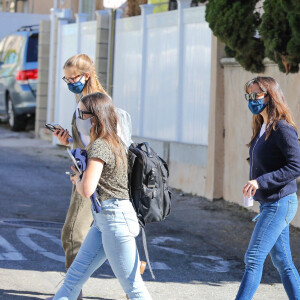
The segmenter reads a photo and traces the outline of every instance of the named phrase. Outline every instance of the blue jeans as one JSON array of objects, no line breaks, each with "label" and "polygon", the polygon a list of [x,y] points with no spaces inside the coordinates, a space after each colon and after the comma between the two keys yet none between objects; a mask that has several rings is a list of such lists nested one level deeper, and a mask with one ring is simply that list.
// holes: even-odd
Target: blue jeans
[{"label": "blue jeans", "polygon": [[243,300],[248,300],[252,299],[260,283],[261,279],[264,261],[270,252],[273,263],[280,275],[283,284],[289,299],[300,299],[300,278],[292,260],[289,238],[289,224],[295,216],[297,210],[298,204],[296,193],[280,198],[279,201],[261,204],[259,218],[253,232],[245,257],[245,271],[236,299]]},{"label": "blue jeans", "polygon": [[[130,201],[128,200],[109,199],[101,203],[102,209],[100,213],[93,212],[94,222],[75,259],[68,271],[63,284],[54,297],[53,300],[76,300],[83,285],[93,273],[96,270],[108,259],[111,267],[114,273],[118,279],[123,289],[130,299],[141,300],[147,300],[151,298],[143,281],[140,274],[140,263],[136,245],[135,238],[139,233],[140,230],[136,214]],[[101,284],[98,291],[101,293]]]}]

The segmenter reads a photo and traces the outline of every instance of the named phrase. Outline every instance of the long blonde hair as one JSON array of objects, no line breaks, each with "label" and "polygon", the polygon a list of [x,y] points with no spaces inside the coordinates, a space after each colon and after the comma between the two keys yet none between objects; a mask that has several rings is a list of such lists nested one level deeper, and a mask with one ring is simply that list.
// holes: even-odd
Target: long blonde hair
[{"label": "long blonde hair", "polygon": [[96,73],[94,64],[93,62],[88,55],[84,54],[78,54],[69,58],[65,63],[63,67],[63,69],[65,69],[69,67],[74,67],[78,70],[80,74],[87,73],[91,74],[90,75],[90,76],[86,83],[85,88],[84,86],[83,92],[85,95],[97,92],[101,92],[102,93],[107,94],[104,88],[99,81]]},{"label": "long blonde hair", "polygon": [[[284,120],[292,126],[297,130],[292,114],[281,89],[278,83],[271,77],[263,77],[259,76],[245,83],[245,90],[248,94],[250,88],[254,83],[258,84],[260,88],[263,92],[266,92],[269,97],[269,100],[266,108],[268,116],[268,122],[266,130],[266,141],[270,135],[272,130],[276,130],[276,125],[279,120]],[[252,126],[252,136],[250,141],[247,147],[250,147],[253,141],[259,132],[261,128],[264,121],[262,116],[260,114],[256,115],[253,115]]]},{"label": "long blonde hair", "polygon": [[90,143],[94,142],[98,138],[105,140],[110,146],[115,158],[117,169],[119,169],[121,160],[125,164],[123,165],[127,166],[127,158],[124,145],[120,138],[118,137],[117,130],[118,117],[113,103],[111,99],[108,95],[104,93],[97,92],[95,93],[89,94],[83,97],[81,101],[89,112],[93,115],[94,119],[94,125],[91,129],[90,134]]}]

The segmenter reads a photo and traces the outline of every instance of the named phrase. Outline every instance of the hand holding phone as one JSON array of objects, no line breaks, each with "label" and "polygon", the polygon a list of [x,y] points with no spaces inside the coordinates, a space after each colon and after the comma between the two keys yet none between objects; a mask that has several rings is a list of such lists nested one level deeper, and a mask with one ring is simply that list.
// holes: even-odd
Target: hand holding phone
[{"label": "hand holding phone", "polygon": [[65,174],[69,176],[75,176],[76,174],[72,172],[66,171]]},{"label": "hand holding phone", "polygon": [[68,131],[69,130],[66,130],[61,126],[58,124],[45,124],[45,126],[48,130],[52,131],[62,145],[68,145],[69,143],[68,139],[72,138]]}]

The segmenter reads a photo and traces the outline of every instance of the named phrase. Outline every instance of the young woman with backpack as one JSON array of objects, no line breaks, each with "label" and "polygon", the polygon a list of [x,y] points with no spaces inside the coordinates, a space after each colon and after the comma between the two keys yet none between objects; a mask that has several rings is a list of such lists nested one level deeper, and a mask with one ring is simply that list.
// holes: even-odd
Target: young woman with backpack
[{"label": "young woman with backpack", "polygon": [[[89,121],[82,120],[78,114],[79,103],[82,97],[95,92],[101,92],[107,94],[97,77],[93,61],[86,54],[79,54],[71,57],[66,61],[63,67],[65,76],[63,78],[69,89],[76,97],[77,107],[72,120],[72,142],[68,137],[69,133],[68,130],[57,130],[53,133],[58,139],[61,144],[66,146],[70,145],[74,148],[85,148],[90,142],[90,130],[91,126]],[[70,267],[78,252],[80,247],[90,228],[93,219],[90,207],[90,200],[83,197],[77,192],[75,186],[73,186],[70,204],[62,231],[61,238],[63,247],[65,254],[65,266],[67,270]],[[131,120],[129,114],[121,109],[116,108],[118,119],[118,134],[126,145],[129,146],[131,142]],[[78,299],[82,299],[82,293],[80,293]]]},{"label": "young woman with backpack", "polygon": [[300,278],[292,260],[289,239],[289,224],[293,219],[297,211],[298,203],[296,192],[297,190],[296,179],[300,174],[300,147],[298,141],[297,129],[290,110],[278,83],[272,77],[256,77],[245,84],[246,98],[250,111],[254,114],[252,124],[253,134],[249,143],[250,165],[250,180],[244,185],[242,192],[245,197],[253,197],[260,205],[260,214],[255,218],[257,221],[245,257],[245,271],[236,299],[252,299],[261,281],[263,266],[266,257],[270,253],[274,265],[278,271],[289,299],[300,299]]},{"label": "young woman with backpack", "polygon": [[140,229],[136,214],[129,198],[127,164],[127,156],[124,144],[117,134],[117,113],[110,97],[103,93],[93,93],[82,98],[79,104],[78,111],[79,118],[90,124],[90,142],[87,148],[87,167],[81,179],[76,168],[71,167],[75,175],[70,178],[78,193],[84,198],[90,197],[98,186],[98,198],[100,202],[101,211],[97,213],[92,207],[93,218],[94,222],[75,259],[68,270],[63,284],[54,297],[53,300],[77,299],[83,284],[93,273],[97,269],[108,259],[114,273],[118,279],[123,289],[130,299],[151,299],[140,275],[140,264],[135,239]]}]

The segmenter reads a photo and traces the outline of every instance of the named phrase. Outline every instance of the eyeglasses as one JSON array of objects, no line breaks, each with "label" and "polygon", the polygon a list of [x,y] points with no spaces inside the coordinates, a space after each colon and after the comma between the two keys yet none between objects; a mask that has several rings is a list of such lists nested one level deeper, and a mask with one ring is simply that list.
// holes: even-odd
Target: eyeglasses
[{"label": "eyeglasses", "polygon": [[81,75],[76,75],[78,76],[68,78],[64,76],[62,79],[68,84],[71,83],[73,83],[78,82],[76,81],[75,81],[79,76],[80,78],[78,81],[80,81],[84,75],[85,74],[79,74]]},{"label": "eyeglasses", "polygon": [[261,92],[255,93],[256,92],[252,93],[246,93],[245,95],[246,101],[253,100],[255,100],[262,97],[263,96],[267,95],[267,92]]},{"label": "eyeglasses", "polygon": [[78,108],[78,115],[79,119],[85,120],[84,119],[84,115],[92,114],[92,112],[88,111],[83,111]]}]

